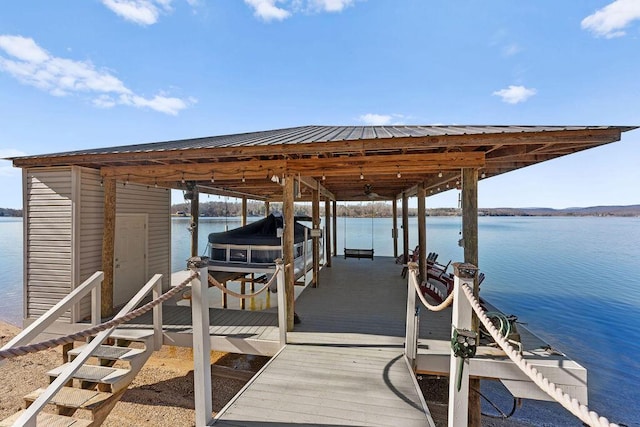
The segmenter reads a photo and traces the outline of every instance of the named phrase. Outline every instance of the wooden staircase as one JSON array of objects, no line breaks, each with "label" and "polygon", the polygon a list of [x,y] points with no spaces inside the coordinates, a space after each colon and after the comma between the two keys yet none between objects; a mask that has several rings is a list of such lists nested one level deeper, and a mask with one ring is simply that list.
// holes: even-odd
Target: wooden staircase
[{"label": "wooden staircase", "polygon": [[[89,360],[78,369],[72,377],[49,402],[48,406],[53,412],[41,412],[37,418],[37,424],[43,426],[64,427],[71,426],[75,427],[100,426],[137,374],[144,365],[154,350],[153,330],[116,329],[105,344],[98,347],[92,352]],[[87,344],[67,351],[68,362],[48,372],[50,383],[54,381],[84,348]],[[45,393],[46,388],[40,388],[24,396],[26,410],[38,397]],[[23,410],[0,422],[0,427],[17,426],[16,422],[25,410]]]}]

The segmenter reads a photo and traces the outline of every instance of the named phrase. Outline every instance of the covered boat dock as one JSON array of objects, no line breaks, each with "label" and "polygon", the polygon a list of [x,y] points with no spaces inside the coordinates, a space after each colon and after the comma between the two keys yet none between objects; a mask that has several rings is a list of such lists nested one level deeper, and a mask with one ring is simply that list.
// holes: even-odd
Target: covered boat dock
[{"label": "covered boat dock", "polygon": [[[441,356],[454,360],[439,343],[451,341],[452,321],[446,311],[420,319],[415,354],[407,358],[408,332],[411,328],[411,294],[392,259],[377,259],[375,263],[328,257],[322,270],[320,251],[320,202],[325,201],[325,252],[336,257],[336,207],[338,201],[389,200],[393,208],[392,241],[395,256],[402,254],[406,263],[409,250],[408,198],[417,197],[419,246],[418,277],[426,278],[429,247],[425,222],[426,197],[452,189],[461,189],[463,226],[461,243],[465,264],[478,266],[477,198],[479,181],[520,168],[619,140],[632,127],[608,126],[308,126],[296,128],[13,158],[14,165],[23,168],[25,225],[25,325],[33,321],[96,270],[105,271],[101,297],[103,317],[109,316],[155,273],[164,275],[163,288],[169,289],[171,240],[169,210],[171,189],[182,189],[191,201],[192,229],[192,255],[198,255],[198,194],[212,194],[250,199],[271,203],[280,201],[284,218],[282,290],[286,316],[279,317],[279,331],[265,313],[259,322],[250,312],[217,315],[203,308],[195,292],[193,325],[216,318],[208,331],[196,327],[193,334],[178,308],[166,310],[165,344],[177,343],[181,333],[193,340],[196,372],[201,372],[208,360],[207,349],[217,336],[239,352],[269,352],[246,344],[271,341],[283,345],[283,323],[286,319],[285,347],[239,397],[220,414],[220,422],[252,424],[250,413],[258,420],[284,420],[294,403],[301,412],[305,399],[283,402],[280,416],[273,411],[263,417],[250,406],[252,389],[277,394],[282,382],[267,372],[288,367],[314,372],[313,382],[328,372],[294,364],[296,350],[339,361],[379,352],[371,377],[381,379],[372,386],[381,391],[387,388],[410,412],[423,410],[424,420],[430,419],[415,387],[415,372],[447,374]],[[294,302],[294,227],[294,203],[312,202],[313,260],[312,285]],[[480,353],[470,366],[474,375],[512,380],[517,393],[525,393],[508,362],[487,367],[493,356]],[[206,381],[196,388],[197,425],[210,423]],[[565,369],[570,363],[566,358],[550,363],[552,370],[577,378],[577,384],[565,383],[579,391],[584,388],[579,365],[573,371]],[[69,331],[90,314],[90,303],[87,299],[75,305],[66,318]],[[355,397],[369,385],[359,373],[342,385]],[[469,425],[479,425],[479,398],[470,398]],[[341,386],[332,377],[323,382],[330,390]],[[303,422],[320,423],[322,414],[314,413]],[[294,309],[305,321],[294,327]],[[409,376],[395,374],[404,362]],[[477,278],[468,283],[478,296]],[[455,421],[466,425],[466,410]],[[530,358],[553,359],[532,351]],[[331,401],[330,393],[311,396]],[[353,415],[352,424],[369,423]],[[346,425],[350,414],[337,417]],[[311,365],[325,363],[309,356]],[[289,385],[302,390],[305,384]],[[398,200],[402,207],[399,219]]]}]

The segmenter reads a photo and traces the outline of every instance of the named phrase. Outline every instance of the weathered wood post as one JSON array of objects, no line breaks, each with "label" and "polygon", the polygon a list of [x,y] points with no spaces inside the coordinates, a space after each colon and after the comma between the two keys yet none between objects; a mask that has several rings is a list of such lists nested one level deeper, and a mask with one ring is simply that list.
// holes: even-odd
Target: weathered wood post
[{"label": "weathered wood post", "polygon": [[409,247],[409,226],[408,221],[409,223],[408,216],[408,198],[406,193],[402,193],[402,216],[403,238],[403,248],[404,252],[403,257],[403,264],[408,264],[408,257],[410,248]]},{"label": "weathered wood post", "polygon": [[104,206],[103,232],[102,251],[102,270],[104,274],[101,290],[101,313],[102,317],[107,317],[113,314],[114,267],[115,249],[116,195],[116,182],[115,178],[103,178]]},{"label": "weathered wood post", "polygon": [[287,330],[292,331],[294,327],[294,306],[295,302],[294,275],[294,183],[295,177],[291,174],[286,174],[283,190],[283,219],[284,223],[283,236],[283,260],[285,267],[285,290],[287,302]]},{"label": "weathered wood post", "polygon": [[208,283],[208,273],[207,262],[199,257],[193,257],[188,260],[188,266],[191,271],[199,273],[199,278],[191,281],[192,295],[191,301],[192,313],[193,341],[195,420],[196,426],[207,426],[212,420],[212,396],[211,373],[211,345],[209,331],[209,308],[207,295]]},{"label": "weathered wood post", "polygon": [[392,230],[393,248],[394,258],[398,258],[398,244],[397,213],[397,199],[394,198],[392,202],[392,213],[393,221]]},{"label": "weathered wood post", "polygon": [[270,212],[270,203],[269,201],[265,201],[264,203],[265,207],[265,217],[269,216]]},{"label": "weathered wood post", "polygon": [[426,282],[427,280],[427,266],[426,257],[427,253],[426,222],[426,191],[424,183],[419,183],[417,190],[418,218],[419,252],[418,262],[419,266],[419,280]]},{"label": "weathered wood post", "polygon": [[247,225],[247,197],[242,196],[242,202],[241,225],[243,226]]},{"label": "weathered wood post", "polygon": [[331,252],[332,242],[331,235],[332,237],[331,228],[331,201],[327,198],[325,201],[325,236],[324,234],[325,242],[325,262],[327,267],[331,267],[332,261]]},{"label": "weathered wood post", "polygon": [[319,286],[319,266],[320,262],[319,255],[319,244],[320,240],[318,235],[320,222],[319,201],[319,193],[318,189],[312,189],[312,236],[313,250],[312,249],[313,266],[312,286],[315,288]]},{"label": "weathered wood post", "polygon": [[[454,351],[452,346],[450,354],[448,420],[448,427],[467,427],[469,419],[468,409],[469,401],[469,359],[464,359],[461,365],[460,358],[455,356]],[[454,275],[454,281],[452,319],[452,337],[455,329],[462,329],[471,330],[472,324],[472,309],[470,304],[463,292],[461,286],[465,284],[472,287],[477,273],[477,269],[473,264],[459,263],[453,263]],[[460,389],[458,390],[458,382],[459,381]]]},{"label": "weathered wood post", "polygon": [[191,209],[191,223],[190,227],[191,237],[191,257],[198,257],[198,244],[199,212],[199,191],[194,182],[190,182],[191,193],[191,199],[190,203]]},{"label": "weathered wood post", "polygon": [[332,227],[333,234],[332,238],[333,248],[333,256],[337,256],[338,253],[337,248],[337,202],[335,199],[332,204],[332,215],[333,229]]},{"label": "weathered wood post", "polygon": [[[479,267],[478,241],[478,170],[473,168],[462,168],[462,211],[463,233],[464,262]],[[480,395],[476,393],[470,394],[469,411],[469,427],[481,427],[481,408]],[[471,379],[471,387],[477,390],[480,390],[480,379]],[[478,328],[478,320],[474,313],[472,319],[472,329],[477,332]],[[473,285],[474,296],[478,297],[479,291],[477,276]]]}]

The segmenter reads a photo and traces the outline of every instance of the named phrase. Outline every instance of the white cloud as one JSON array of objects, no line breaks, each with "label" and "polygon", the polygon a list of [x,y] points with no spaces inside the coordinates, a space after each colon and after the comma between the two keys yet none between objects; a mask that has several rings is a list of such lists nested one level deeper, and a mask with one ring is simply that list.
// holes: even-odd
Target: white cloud
[{"label": "white cloud", "polygon": [[273,20],[277,20],[281,21],[291,16],[291,12],[288,11],[282,8],[277,7],[276,4],[277,0],[245,0],[245,3],[252,7],[254,10],[254,15],[259,18],[263,20],[268,22]]},{"label": "white cloud", "polygon": [[370,113],[358,116],[358,120],[362,122],[366,125],[376,126],[393,125],[400,125],[404,124],[403,120],[410,118],[402,114],[391,114],[389,115]]},{"label": "white cloud", "polygon": [[310,7],[320,10],[328,12],[339,12],[352,4],[354,0],[309,0]]},{"label": "white cloud", "polygon": [[352,5],[357,0],[244,0],[246,4],[253,8],[255,16],[265,21],[269,21],[276,20],[281,21],[292,16],[293,14],[298,12],[309,13],[327,12],[332,13],[340,12],[347,7]]},{"label": "white cloud", "polygon": [[101,0],[105,6],[124,19],[140,25],[151,25],[156,23],[160,15],[161,11],[171,12],[171,0]]},{"label": "white cloud", "polygon": [[512,56],[517,54],[522,51],[522,48],[516,43],[512,43],[502,48],[504,49],[502,49],[504,55],[507,56]]},{"label": "white cloud", "polygon": [[0,35],[0,54],[3,50],[8,56],[0,56],[0,69],[25,84],[36,87],[49,93],[54,96],[65,96],[82,93],[87,93],[94,97],[91,101],[96,107],[109,108],[118,104],[149,108],[161,112],[174,115],[191,105],[192,101],[168,97],[163,94],[148,99],[136,94],[131,90],[119,79],[108,71],[98,69],[89,61],[78,61],[52,56],[45,50],[38,46],[33,39],[20,36],[6,35]]},{"label": "white cloud", "polygon": [[493,95],[501,97],[503,102],[511,104],[515,104],[526,101],[529,98],[535,95],[538,92],[532,88],[528,88],[521,86],[510,85],[508,88],[503,89],[493,92]]},{"label": "white cloud", "polygon": [[623,30],[632,22],[640,19],[640,1],[636,0],[616,0],[583,19],[581,23],[581,27],[592,32],[597,36],[602,36],[606,38],[611,38],[623,36],[627,33]]},{"label": "white cloud", "polygon": [[392,119],[392,115],[384,115],[369,113],[359,116],[359,120],[363,122],[367,125],[371,125],[375,126],[382,125],[386,125],[390,123]]}]

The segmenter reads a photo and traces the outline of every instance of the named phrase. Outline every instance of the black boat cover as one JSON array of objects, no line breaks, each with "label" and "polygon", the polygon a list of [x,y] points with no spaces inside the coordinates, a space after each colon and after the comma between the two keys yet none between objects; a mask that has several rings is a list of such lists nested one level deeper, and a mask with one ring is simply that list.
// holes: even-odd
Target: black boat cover
[{"label": "black boat cover", "polygon": [[[253,245],[276,246],[281,246],[281,240],[277,235],[277,229],[283,227],[283,217],[271,214],[265,218],[241,227],[225,232],[211,233],[208,237],[209,243],[214,244]],[[299,243],[304,241],[304,230],[310,228],[296,222],[299,221],[311,221],[309,217],[296,216],[294,226],[294,242]],[[308,240],[312,238],[308,231]]]}]

